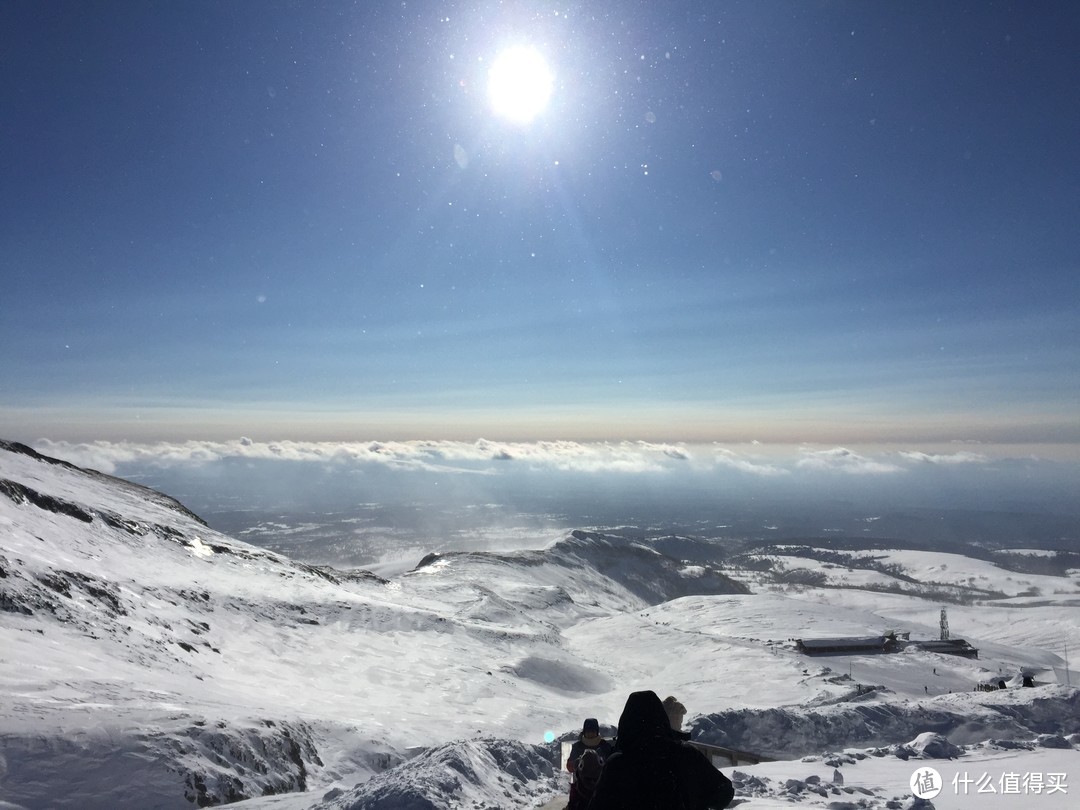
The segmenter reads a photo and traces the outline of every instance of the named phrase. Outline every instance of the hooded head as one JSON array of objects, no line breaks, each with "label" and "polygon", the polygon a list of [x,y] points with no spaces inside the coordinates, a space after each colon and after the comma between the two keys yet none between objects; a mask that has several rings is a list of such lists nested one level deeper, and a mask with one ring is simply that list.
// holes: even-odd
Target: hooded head
[{"label": "hooded head", "polygon": [[649,690],[630,693],[619,721],[617,743],[618,748],[622,750],[638,749],[648,747],[658,739],[672,739],[672,732],[668,716],[661,701],[654,691]]},{"label": "hooded head", "polygon": [[686,707],[673,696],[669,696],[663,700],[663,705],[670,721],[671,728],[676,731],[681,731],[684,718],[687,712]]}]

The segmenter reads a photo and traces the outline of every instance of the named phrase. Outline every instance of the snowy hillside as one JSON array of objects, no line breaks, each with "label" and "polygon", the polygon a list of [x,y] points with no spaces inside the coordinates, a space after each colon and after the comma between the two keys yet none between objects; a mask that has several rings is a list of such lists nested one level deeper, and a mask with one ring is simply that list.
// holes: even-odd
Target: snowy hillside
[{"label": "snowy hillside", "polygon": [[[978,560],[900,549],[838,564],[764,548],[730,559],[693,540],[658,542],[596,532],[574,532],[538,551],[448,553],[423,557],[412,570],[392,577],[306,565],[217,533],[177,502],[155,491],[38,455],[23,445],[2,442],[0,451],[0,808],[181,808],[241,801],[244,808],[363,808],[540,807],[559,798],[568,785],[559,768],[558,741],[572,736],[586,715],[613,726],[629,691],[646,688],[683,700],[695,739],[779,759],[725,771],[735,779],[746,807],[779,807],[796,795],[807,806],[883,807],[907,804],[914,764],[931,763],[949,780],[959,767],[1002,774],[1022,767],[1028,775],[1079,774],[1080,692],[1068,685],[1064,654],[1080,641],[1080,587],[1075,570],[1023,574]],[[795,637],[877,635],[890,628],[934,639],[940,602],[924,599],[927,584],[986,604],[950,604],[954,630],[982,651],[976,660],[908,648],[895,655],[808,657],[795,650]],[[1038,793],[1038,807],[1070,807],[1080,784]],[[975,684],[1002,677],[1017,686],[993,693],[972,691]],[[1038,605],[1020,607],[1009,598],[1035,591]],[[663,553],[675,547],[699,549],[691,560]],[[1036,688],[1020,687],[1020,670],[1035,675]],[[995,797],[982,793],[980,807],[993,809]],[[956,795],[940,807],[968,806]]]}]

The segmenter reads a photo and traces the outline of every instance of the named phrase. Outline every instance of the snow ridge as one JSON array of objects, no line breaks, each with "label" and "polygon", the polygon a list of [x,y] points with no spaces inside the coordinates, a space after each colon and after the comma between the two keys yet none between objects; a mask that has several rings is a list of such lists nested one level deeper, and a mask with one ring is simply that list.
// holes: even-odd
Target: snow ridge
[{"label": "snow ridge", "polygon": [[[334,791],[310,810],[449,810],[463,807],[478,808],[522,807],[533,806],[559,789],[557,755],[551,746],[536,746],[509,739],[481,738],[445,744],[425,752],[404,764],[373,777],[361,786],[349,792]],[[493,804],[492,795],[501,797]]]},{"label": "snow ridge", "polygon": [[750,750],[777,759],[788,759],[851,747],[884,746],[930,732],[947,736],[954,744],[971,744],[992,738],[1028,740],[1044,734],[1065,735],[1080,733],[1080,691],[1063,686],[1045,686],[1030,696],[1016,690],[986,693],[978,692],[944,695],[922,702],[856,702],[817,708],[792,707],[729,710],[700,716],[692,724],[693,737],[702,742],[739,750]]}]

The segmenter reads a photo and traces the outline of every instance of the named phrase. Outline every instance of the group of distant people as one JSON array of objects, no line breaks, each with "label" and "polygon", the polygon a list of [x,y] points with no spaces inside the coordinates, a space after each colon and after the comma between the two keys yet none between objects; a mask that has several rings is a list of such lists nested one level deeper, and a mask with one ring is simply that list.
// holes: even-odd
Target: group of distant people
[{"label": "group of distant people", "polygon": [[[1008,689],[1008,685],[1005,679],[1000,679],[995,682],[981,682],[976,684],[975,691],[984,692],[989,692]],[[1035,683],[1032,675],[1027,673],[1021,673],[1021,685],[1024,687],[1034,687]]]},{"label": "group of distant people", "polygon": [[654,691],[631,692],[620,717],[614,743],[602,738],[596,718],[587,718],[566,762],[566,769],[573,775],[568,810],[720,810],[728,806],[735,794],[731,781],[714,767],[705,755],[685,742],[691,736],[681,730],[686,708],[672,696],[662,702]]}]

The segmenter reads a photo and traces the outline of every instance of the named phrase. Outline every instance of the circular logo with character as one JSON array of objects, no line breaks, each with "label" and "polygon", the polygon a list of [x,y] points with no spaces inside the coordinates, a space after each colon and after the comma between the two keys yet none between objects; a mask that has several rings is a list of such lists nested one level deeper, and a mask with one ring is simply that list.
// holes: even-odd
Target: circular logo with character
[{"label": "circular logo with character", "polygon": [[912,774],[909,784],[914,795],[922,799],[930,799],[936,797],[942,789],[942,779],[940,774],[935,768],[925,767],[917,770]]}]

